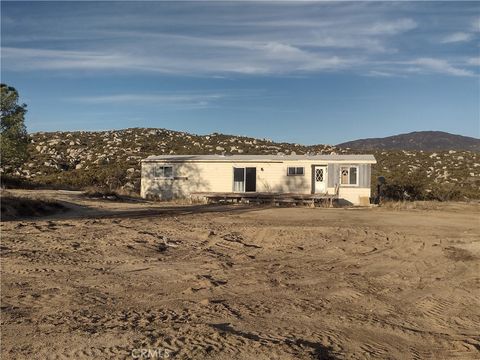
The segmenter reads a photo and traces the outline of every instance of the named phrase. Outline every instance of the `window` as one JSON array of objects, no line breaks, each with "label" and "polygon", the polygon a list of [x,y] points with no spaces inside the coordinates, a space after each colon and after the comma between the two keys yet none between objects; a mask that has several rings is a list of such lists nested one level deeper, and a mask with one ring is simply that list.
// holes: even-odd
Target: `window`
[{"label": "window", "polygon": [[154,169],[154,177],[156,178],[160,178],[173,179],[173,167],[171,166],[156,166]]},{"label": "window", "polygon": [[297,175],[302,176],[304,175],[304,167],[288,167],[287,170],[287,175],[289,176],[293,176]]},{"label": "window", "polygon": [[354,166],[349,166],[347,167],[341,167],[340,172],[340,176],[341,184],[344,185],[358,185],[358,167]]}]

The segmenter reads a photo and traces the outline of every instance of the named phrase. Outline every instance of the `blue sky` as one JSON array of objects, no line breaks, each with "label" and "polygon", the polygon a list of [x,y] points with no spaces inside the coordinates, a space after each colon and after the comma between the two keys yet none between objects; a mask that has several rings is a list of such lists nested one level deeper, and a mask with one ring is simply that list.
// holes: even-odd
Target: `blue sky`
[{"label": "blue sky", "polygon": [[307,144],[340,142],[365,137],[378,137],[419,130],[438,130],[479,137],[480,61],[480,2],[158,2],[1,2],[2,81],[16,87],[29,108],[26,124],[29,131],[82,130],[99,130],[132,127],[159,127],[204,134],[215,132],[254,136]]}]

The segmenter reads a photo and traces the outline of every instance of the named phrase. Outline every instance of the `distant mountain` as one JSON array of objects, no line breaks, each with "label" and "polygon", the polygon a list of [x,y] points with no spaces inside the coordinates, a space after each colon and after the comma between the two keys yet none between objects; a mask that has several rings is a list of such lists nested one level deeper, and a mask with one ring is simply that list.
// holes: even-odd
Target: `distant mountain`
[{"label": "distant mountain", "polygon": [[361,139],[338,144],[337,146],[343,148],[349,148],[357,150],[396,150],[437,151],[460,150],[480,152],[480,139],[447,133],[439,131],[421,131],[419,132],[414,132],[381,138],[373,138]]}]

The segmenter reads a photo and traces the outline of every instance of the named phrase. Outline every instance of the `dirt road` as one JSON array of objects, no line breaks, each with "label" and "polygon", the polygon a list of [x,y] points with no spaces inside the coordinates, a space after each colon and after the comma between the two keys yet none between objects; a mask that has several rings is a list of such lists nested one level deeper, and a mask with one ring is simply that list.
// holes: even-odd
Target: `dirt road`
[{"label": "dirt road", "polygon": [[[47,220],[27,220],[2,223],[2,288],[1,299],[2,321],[2,359],[64,359],[151,358],[198,359],[480,359],[480,205],[448,204],[433,210],[263,208],[217,208],[204,212],[200,206],[187,211],[148,213],[150,204],[123,205],[79,200],[75,210]],[[134,211],[128,217],[120,211]]]}]

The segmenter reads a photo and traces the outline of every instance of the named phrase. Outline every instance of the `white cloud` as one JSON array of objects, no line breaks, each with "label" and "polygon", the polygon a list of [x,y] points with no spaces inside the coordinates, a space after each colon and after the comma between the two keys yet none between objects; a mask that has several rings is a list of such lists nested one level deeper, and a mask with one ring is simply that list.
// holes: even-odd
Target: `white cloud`
[{"label": "white cloud", "polygon": [[265,43],[261,42],[222,42],[221,46],[208,46],[203,41],[185,48],[172,46],[169,52],[139,48],[131,48],[127,50],[103,51],[70,51],[23,48],[3,48],[4,62],[12,69],[87,70],[91,71],[98,70],[126,70],[182,74],[209,74],[228,73],[251,74],[282,74],[296,72],[322,70],[334,70],[359,61],[341,57],[315,52],[305,51],[290,45],[274,42]]},{"label": "white cloud", "polygon": [[377,77],[390,77],[399,76],[392,73],[383,71],[371,70],[373,71],[369,71],[366,75],[368,76]]},{"label": "white cloud", "polygon": [[445,60],[440,59],[428,58],[420,58],[415,60],[407,62],[409,64],[418,66],[418,68],[414,68],[411,70],[425,71],[429,72],[433,72],[451,75],[458,76],[475,76],[472,72],[467,70],[455,67]]},{"label": "white cloud", "polygon": [[472,21],[472,31],[476,32],[480,32],[480,17],[476,18]]},{"label": "white cloud", "polygon": [[444,43],[450,43],[463,42],[467,42],[473,39],[473,35],[469,33],[462,32],[458,32],[449,35],[443,38],[441,42]]},{"label": "white cloud", "polygon": [[[391,60],[377,61],[363,56],[351,57],[344,57],[316,51],[306,51],[291,45],[277,42],[223,42],[221,48],[201,43],[191,47],[188,53],[179,54],[177,48],[168,53],[161,52],[124,51],[72,51],[18,48],[3,48],[4,62],[12,69],[82,70],[87,71],[118,71],[123,70],[153,72],[173,74],[187,74],[210,75],[232,73],[249,75],[258,74],[284,74],[312,72],[367,69],[366,74],[373,76],[397,76],[404,72],[430,73],[434,72],[457,76],[473,76],[473,72],[452,65],[448,60],[425,57],[412,60],[400,61]],[[160,94],[151,101],[182,101],[183,96],[161,98]],[[90,101],[109,101],[130,99],[117,96],[113,98],[95,98]],[[384,67],[373,70],[367,68],[380,64]],[[467,64],[477,64],[477,59],[470,59]],[[143,101],[149,101],[150,98],[141,97]],[[180,53],[185,48],[180,47]],[[202,52],[197,48],[203,48]]]},{"label": "white cloud", "polygon": [[[400,76],[410,71],[425,73],[435,72],[465,77],[471,72],[460,68],[454,55],[443,52],[439,59],[430,59],[431,53],[438,54],[439,43],[431,41],[435,32],[427,28],[409,35],[403,34],[418,27],[415,13],[403,11],[401,5],[360,3],[331,4],[291,3],[272,4],[260,3],[248,10],[235,3],[208,4],[212,11],[195,12],[190,8],[184,12],[168,12],[161,5],[149,6],[147,12],[128,13],[98,5],[100,10],[66,18],[51,26],[52,18],[21,19],[18,29],[2,33],[2,68],[8,71],[52,70],[60,74],[93,73],[97,74],[147,72],[193,76],[286,75],[339,71],[350,71],[358,74],[374,76]],[[444,42],[465,41],[471,35],[467,32],[452,34],[445,38]],[[68,26],[68,31],[54,31]],[[460,54],[465,59],[473,54]],[[470,15],[466,21],[472,22]],[[398,13],[392,10],[398,8]]]},{"label": "white cloud", "polygon": [[128,67],[135,67],[137,63],[135,59],[127,55],[116,53],[89,51],[81,51],[59,50],[43,49],[21,48],[5,47],[1,49],[4,62],[8,64],[10,68],[19,69],[50,69],[54,70],[71,69],[95,70],[108,69],[120,69]]},{"label": "white cloud", "polygon": [[290,45],[276,42],[270,42],[256,46],[256,48],[260,50],[265,50],[265,51],[274,55],[295,57],[299,56],[303,56],[305,53],[300,49]]},{"label": "white cloud", "polygon": [[467,60],[467,64],[475,66],[480,66],[480,57],[475,57],[477,58],[471,58]]},{"label": "white cloud", "polygon": [[381,22],[375,23],[367,28],[365,32],[368,34],[389,35],[394,35],[408,31],[413,29],[417,27],[417,23],[414,20],[407,18],[401,19],[393,21],[385,22]]},{"label": "white cloud", "polygon": [[128,102],[158,102],[179,103],[195,101],[201,101],[218,99],[224,96],[218,94],[115,94],[113,95],[91,96],[72,98],[72,100],[88,103],[105,103]]},{"label": "white cloud", "polygon": [[92,96],[85,96],[69,98],[65,100],[76,102],[95,105],[96,104],[128,104],[132,103],[137,104],[152,104],[166,106],[176,106],[193,108],[206,107],[225,97],[223,94],[211,93],[184,93],[158,94],[129,94],[116,94]]}]

